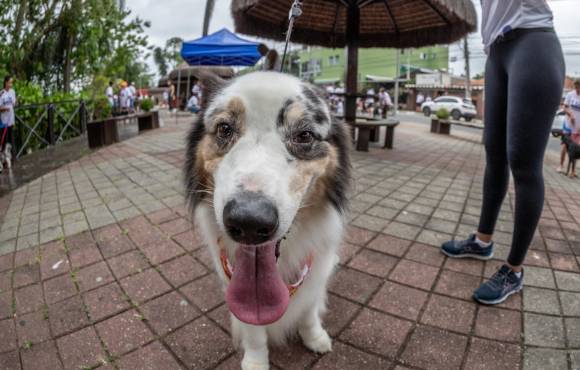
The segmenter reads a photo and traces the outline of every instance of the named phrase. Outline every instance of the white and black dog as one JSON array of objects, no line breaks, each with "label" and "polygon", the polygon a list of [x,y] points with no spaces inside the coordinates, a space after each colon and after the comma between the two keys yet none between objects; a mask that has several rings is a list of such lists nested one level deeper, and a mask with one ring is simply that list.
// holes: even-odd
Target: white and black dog
[{"label": "white and black dog", "polygon": [[244,349],[242,369],[269,369],[268,343],[283,344],[288,337],[298,332],[306,346],[313,351],[323,353],[331,350],[331,339],[322,326],[320,316],[325,311],[327,283],[338,261],[338,251],[342,237],[348,200],[347,192],[350,182],[350,136],[345,124],[334,121],[324,99],[314,87],[288,75],[271,72],[254,72],[226,82],[214,76],[206,76],[202,81],[204,86],[202,110],[187,139],[185,182],[188,201],[198,230],[203,235],[212,255],[218,275],[223,279],[227,304],[231,314],[234,343]]}]

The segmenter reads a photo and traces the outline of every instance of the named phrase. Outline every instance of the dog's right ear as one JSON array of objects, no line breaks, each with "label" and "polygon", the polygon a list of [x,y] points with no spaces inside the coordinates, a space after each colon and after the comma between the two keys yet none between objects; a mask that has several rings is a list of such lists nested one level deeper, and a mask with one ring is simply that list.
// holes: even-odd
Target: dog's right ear
[{"label": "dog's right ear", "polygon": [[212,72],[202,72],[199,76],[199,80],[201,84],[202,92],[201,107],[203,111],[208,107],[210,103],[219,93],[226,85],[227,87],[227,82],[216,74]]}]

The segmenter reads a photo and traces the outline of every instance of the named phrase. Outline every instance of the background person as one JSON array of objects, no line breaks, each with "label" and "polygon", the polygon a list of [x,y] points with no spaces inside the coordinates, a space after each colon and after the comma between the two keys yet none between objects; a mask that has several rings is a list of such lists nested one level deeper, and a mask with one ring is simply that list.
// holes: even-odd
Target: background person
[{"label": "background person", "polygon": [[[566,121],[568,125],[570,133],[570,137],[575,143],[580,145],[580,78],[575,80],[574,85],[574,90],[570,91],[566,96],[564,103],[564,107],[567,117]],[[572,177],[576,177],[575,171],[572,171],[569,176]]]},{"label": "background person", "polygon": [[385,119],[387,116],[388,111],[389,111],[393,104],[391,98],[389,94],[384,88],[380,88],[379,93],[379,103],[381,111],[382,118]]},{"label": "background person", "polygon": [[106,89],[105,94],[111,108],[114,108],[115,106],[114,92],[113,88],[114,82],[110,80],[109,85]]},{"label": "background person", "polygon": [[15,118],[14,107],[17,103],[16,94],[12,87],[13,87],[13,80],[11,76],[5,76],[3,83],[3,88],[0,92],[0,118],[3,127],[0,131],[2,146],[1,145],[2,162],[0,165],[0,173],[4,165],[9,169],[11,168],[11,154],[13,138],[13,127],[15,123]]},{"label": "background person", "polygon": [[561,46],[553,27],[553,15],[546,1],[540,0],[500,1],[496,0],[482,0],[482,27],[483,39],[488,55],[485,74],[486,99],[485,104],[485,135],[486,163],[481,214],[477,233],[472,235],[466,240],[445,242],[442,246],[442,252],[451,257],[470,257],[485,260],[493,257],[492,237],[504,198],[507,193],[510,171],[513,175],[516,194],[512,243],[507,262],[487,281],[474,292],[473,297],[476,301],[486,304],[497,304],[502,302],[510,295],[523,289],[524,272],[522,266],[542,212],[544,201],[543,160],[554,116],[560,102],[565,74],[565,65]]},{"label": "background person", "polygon": [[187,104],[187,109],[192,113],[198,113],[200,109],[199,99],[197,95],[198,94],[193,94],[189,100]]}]

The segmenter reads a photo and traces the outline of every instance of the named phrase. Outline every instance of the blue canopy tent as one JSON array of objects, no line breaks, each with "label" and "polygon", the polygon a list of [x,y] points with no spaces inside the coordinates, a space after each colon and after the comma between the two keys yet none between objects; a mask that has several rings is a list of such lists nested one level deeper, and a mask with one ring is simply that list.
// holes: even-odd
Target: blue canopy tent
[{"label": "blue canopy tent", "polygon": [[262,56],[259,50],[261,44],[256,42],[252,42],[241,38],[224,28],[210,35],[191,41],[183,43],[181,55],[188,64],[194,66],[254,66]]}]

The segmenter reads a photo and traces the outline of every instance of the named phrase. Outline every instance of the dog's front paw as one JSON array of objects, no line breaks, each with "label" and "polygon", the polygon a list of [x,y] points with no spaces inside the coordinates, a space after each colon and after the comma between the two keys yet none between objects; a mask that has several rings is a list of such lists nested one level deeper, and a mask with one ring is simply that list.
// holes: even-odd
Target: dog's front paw
[{"label": "dog's front paw", "polygon": [[269,370],[270,368],[269,363],[267,362],[256,361],[252,359],[249,359],[245,356],[241,364],[242,370]]},{"label": "dog's front paw", "polygon": [[333,351],[332,350],[332,340],[328,334],[325,330],[321,330],[318,335],[312,338],[303,338],[304,343],[307,348],[316,353],[320,353],[321,354]]}]

